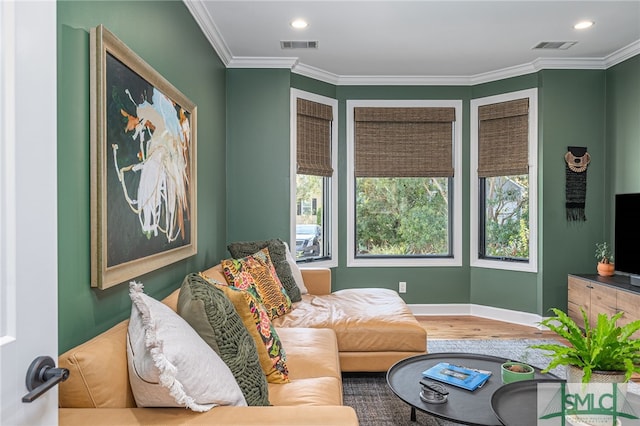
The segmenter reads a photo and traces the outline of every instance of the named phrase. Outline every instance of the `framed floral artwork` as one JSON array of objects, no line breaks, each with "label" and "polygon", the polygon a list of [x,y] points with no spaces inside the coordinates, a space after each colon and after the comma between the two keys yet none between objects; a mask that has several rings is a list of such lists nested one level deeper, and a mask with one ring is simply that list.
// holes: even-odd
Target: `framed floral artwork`
[{"label": "framed floral artwork", "polygon": [[101,25],[92,29],[90,34],[91,128],[91,287],[106,289],[197,253],[196,164],[196,140],[197,106],[104,27]]}]

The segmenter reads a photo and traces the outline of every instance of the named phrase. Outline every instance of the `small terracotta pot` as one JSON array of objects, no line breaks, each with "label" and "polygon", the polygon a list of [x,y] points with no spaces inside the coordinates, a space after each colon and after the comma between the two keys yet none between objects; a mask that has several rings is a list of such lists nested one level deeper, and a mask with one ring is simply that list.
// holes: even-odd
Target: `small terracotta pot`
[{"label": "small terracotta pot", "polygon": [[615,267],[613,263],[603,263],[599,262],[597,266],[597,270],[599,275],[604,276],[613,276],[614,274]]}]

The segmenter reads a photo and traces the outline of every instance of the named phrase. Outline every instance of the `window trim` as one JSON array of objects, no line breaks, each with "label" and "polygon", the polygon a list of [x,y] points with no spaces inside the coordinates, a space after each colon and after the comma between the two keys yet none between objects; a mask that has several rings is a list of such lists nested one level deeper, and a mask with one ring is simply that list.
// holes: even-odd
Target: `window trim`
[{"label": "window trim", "polygon": [[296,188],[297,128],[297,97],[319,103],[330,105],[332,109],[331,160],[333,171],[330,181],[330,207],[328,217],[330,237],[330,257],[319,260],[309,260],[299,263],[300,268],[311,267],[324,267],[329,268],[338,266],[338,173],[337,169],[338,149],[338,100],[297,89],[291,88],[290,93],[290,231],[289,244],[293,255],[296,245]]},{"label": "window trim", "polygon": [[[538,269],[538,170],[538,90],[534,88],[480,98],[472,99],[470,103],[470,166],[471,170],[470,177],[470,266],[483,268],[530,272],[536,273]],[[529,98],[529,142],[528,146],[529,164],[529,261],[509,261],[497,259],[479,258],[480,227],[479,195],[478,160],[478,108],[484,105],[514,100],[524,98]]]},{"label": "window trim", "polygon": [[[346,107],[347,118],[346,122],[347,162],[347,267],[427,267],[450,266],[462,266],[462,127],[462,100],[346,100]],[[455,108],[454,136],[453,147],[454,158],[453,201],[454,208],[452,216],[452,257],[435,257],[431,258],[421,257],[398,257],[390,258],[380,257],[363,259],[355,257],[355,185],[354,168],[355,140],[354,107],[451,107]]]}]

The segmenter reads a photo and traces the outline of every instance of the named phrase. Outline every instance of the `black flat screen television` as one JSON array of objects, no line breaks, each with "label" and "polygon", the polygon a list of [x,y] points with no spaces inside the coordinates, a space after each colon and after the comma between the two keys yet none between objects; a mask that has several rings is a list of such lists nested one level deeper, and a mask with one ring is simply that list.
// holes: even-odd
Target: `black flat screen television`
[{"label": "black flat screen television", "polygon": [[631,276],[631,283],[635,285],[640,285],[640,193],[633,193],[631,194],[617,194],[615,204],[615,243],[614,260],[616,272]]}]

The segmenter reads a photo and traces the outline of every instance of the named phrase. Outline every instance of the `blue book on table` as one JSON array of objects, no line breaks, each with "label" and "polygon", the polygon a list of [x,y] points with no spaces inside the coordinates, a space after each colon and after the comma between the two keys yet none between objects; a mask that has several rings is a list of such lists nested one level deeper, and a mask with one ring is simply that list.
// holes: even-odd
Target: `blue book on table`
[{"label": "blue book on table", "polygon": [[491,371],[479,370],[467,367],[441,362],[422,372],[423,377],[425,377],[472,391],[482,386],[488,379],[492,375]]}]

